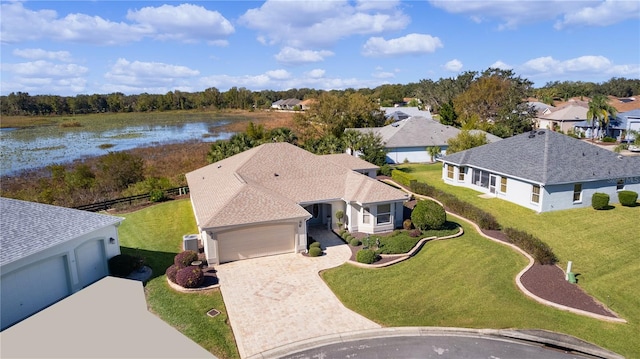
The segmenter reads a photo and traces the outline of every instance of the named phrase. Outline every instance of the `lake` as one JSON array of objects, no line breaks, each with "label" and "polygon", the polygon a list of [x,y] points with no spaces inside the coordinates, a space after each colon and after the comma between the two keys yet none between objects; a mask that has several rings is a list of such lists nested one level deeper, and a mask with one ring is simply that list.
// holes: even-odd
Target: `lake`
[{"label": "lake", "polygon": [[217,131],[223,126],[228,125],[230,121],[221,120],[213,122],[193,122],[165,124],[143,124],[127,125],[102,131],[98,130],[89,131],[82,127],[74,128],[68,128],[57,126],[39,126],[27,128],[0,128],[0,160],[1,168],[0,175],[14,175],[23,170],[42,168],[52,164],[65,164],[79,159],[103,155],[111,151],[121,151],[135,148],[199,140],[207,142],[230,138],[234,133]]}]

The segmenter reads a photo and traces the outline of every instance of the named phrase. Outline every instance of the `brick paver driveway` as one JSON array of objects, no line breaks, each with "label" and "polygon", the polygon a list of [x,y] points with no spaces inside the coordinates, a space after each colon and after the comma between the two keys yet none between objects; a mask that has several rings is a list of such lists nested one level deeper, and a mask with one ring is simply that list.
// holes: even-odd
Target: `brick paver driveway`
[{"label": "brick paver driveway", "polygon": [[306,339],[327,335],[366,329],[380,328],[380,326],[348,309],[339,301],[318,275],[320,270],[337,266],[348,260],[351,254],[351,250],[331,233],[312,229],[311,235],[326,247],[324,256],[315,258],[305,257],[300,254],[287,254],[233,262],[217,266],[218,276],[220,280],[222,293],[241,357],[245,358],[282,345]]}]

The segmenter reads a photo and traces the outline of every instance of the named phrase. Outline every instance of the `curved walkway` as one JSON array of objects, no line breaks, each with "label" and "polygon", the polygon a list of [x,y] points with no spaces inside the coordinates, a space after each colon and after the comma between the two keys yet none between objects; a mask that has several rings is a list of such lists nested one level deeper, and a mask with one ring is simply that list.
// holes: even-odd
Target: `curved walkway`
[{"label": "curved walkway", "polygon": [[[484,233],[476,223],[454,213],[447,211],[447,214],[464,221],[473,226],[480,235],[495,242],[508,246],[525,256],[529,261],[528,265],[521,271],[517,274],[515,279],[517,287],[527,296],[540,303],[554,308],[605,321],[613,322],[626,323],[625,319],[617,317],[613,317],[597,314],[583,310],[570,307],[541,298],[527,289],[522,283],[521,277],[536,263],[532,256],[520,248],[510,243],[505,242]],[[434,198],[414,193],[391,179],[385,179],[382,181],[399,188],[417,198],[427,199],[432,200],[444,206],[441,202]]]}]

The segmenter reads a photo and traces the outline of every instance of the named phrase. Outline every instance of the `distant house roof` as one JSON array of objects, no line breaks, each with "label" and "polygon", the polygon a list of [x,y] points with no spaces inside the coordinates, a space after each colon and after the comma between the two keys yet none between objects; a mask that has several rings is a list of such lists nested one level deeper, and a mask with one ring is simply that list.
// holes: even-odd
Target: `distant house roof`
[{"label": "distant house roof", "polygon": [[551,112],[543,115],[538,116],[539,118],[557,121],[579,121],[586,120],[587,116],[588,109],[588,105],[581,103],[577,102],[573,102],[562,106],[554,108]]},{"label": "distant house roof", "polygon": [[640,176],[640,157],[625,157],[563,134],[547,130],[534,131],[504,139],[500,141],[471,149],[443,157],[437,160],[447,163],[484,169],[497,173],[523,179],[544,185],[582,182]]},{"label": "distant house roof", "polygon": [[640,109],[637,109],[625,112],[618,113],[615,118],[610,121],[609,127],[613,129],[617,129],[626,130],[630,128],[630,122],[640,122]]},{"label": "distant house roof", "polygon": [[[448,139],[456,136],[462,131],[452,126],[444,125],[437,121],[423,117],[414,116],[404,120],[399,121],[383,127],[371,128],[359,128],[353,129],[363,133],[374,133],[380,135],[387,148],[419,147],[436,146],[447,146]],[[494,142],[501,139],[497,136],[478,130],[474,130],[475,133],[485,133],[489,142]]]},{"label": "distant house roof", "polygon": [[336,163],[336,158],[316,155],[288,143],[267,143],[186,174],[196,215],[202,228],[209,228],[275,221],[295,218],[306,219],[311,215],[300,205],[338,199],[364,204],[381,202],[400,201],[406,199],[405,193],[362,174],[353,171],[347,166]]},{"label": "distant house roof", "polygon": [[[113,358],[216,358],[212,354],[148,311],[142,282],[108,276],[80,291],[43,310],[0,333],[0,339],[2,343],[2,356],[14,358],[92,358],[96,357]],[[64,322],[64,330],[60,327]]]},{"label": "distant house roof", "polygon": [[[393,117],[397,119],[403,119],[414,116],[419,116],[427,118],[432,118],[430,111],[421,110],[417,107],[381,107],[380,110],[384,113],[386,118]],[[402,114],[407,115],[403,116]],[[403,117],[405,118],[398,118]]]},{"label": "distant house roof", "polygon": [[334,154],[322,155],[334,163],[348,168],[355,171],[362,170],[375,170],[379,169],[379,167],[364,160],[356,156],[351,155],[346,153],[342,153],[338,154]]},{"label": "distant house roof", "polygon": [[83,235],[108,226],[120,223],[123,218],[50,205],[5,198],[0,198],[0,229],[0,265],[4,265],[55,246]]},{"label": "distant house roof", "polygon": [[532,101],[528,102],[528,104],[533,107],[536,112],[536,114],[541,115],[551,112],[556,107],[537,101]]}]

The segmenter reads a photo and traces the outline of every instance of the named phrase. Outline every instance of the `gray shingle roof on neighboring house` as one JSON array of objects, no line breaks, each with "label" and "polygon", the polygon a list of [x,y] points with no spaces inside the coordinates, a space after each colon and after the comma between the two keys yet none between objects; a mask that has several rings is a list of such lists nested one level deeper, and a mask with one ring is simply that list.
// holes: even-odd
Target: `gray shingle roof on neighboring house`
[{"label": "gray shingle roof on neighboring house", "polygon": [[[393,116],[396,113],[402,113],[408,115],[407,117],[411,117],[416,116],[424,117],[432,119],[431,112],[426,110],[421,110],[417,107],[381,107],[380,110],[385,113],[385,117]],[[396,118],[397,116],[399,114],[396,114]]]},{"label": "gray shingle roof on neighboring house", "polygon": [[474,148],[440,158],[439,161],[462,166],[469,166],[487,170],[498,174],[502,174],[545,185],[582,182],[632,177],[640,177],[640,157],[625,157],[577,139],[555,132],[547,130],[539,130],[533,135],[529,132],[508,138],[501,141]]},{"label": "gray shingle roof on neighboring house", "polygon": [[[353,129],[363,133],[372,132],[381,136],[383,142],[387,148],[419,147],[438,146],[447,146],[448,139],[455,137],[462,131],[452,126],[444,125],[437,121],[423,117],[415,116],[383,127],[373,128],[359,128]],[[502,139],[498,137],[480,130],[472,130],[472,133],[485,133],[488,141],[494,142]]]},{"label": "gray shingle roof on neighboring house", "polygon": [[55,246],[83,235],[102,228],[120,223],[124,218],[117,217],[39,203],[18,200],[6,198],[0,198],[0,211],[1,215],[0,224],[0,265],[4,265]]}]

